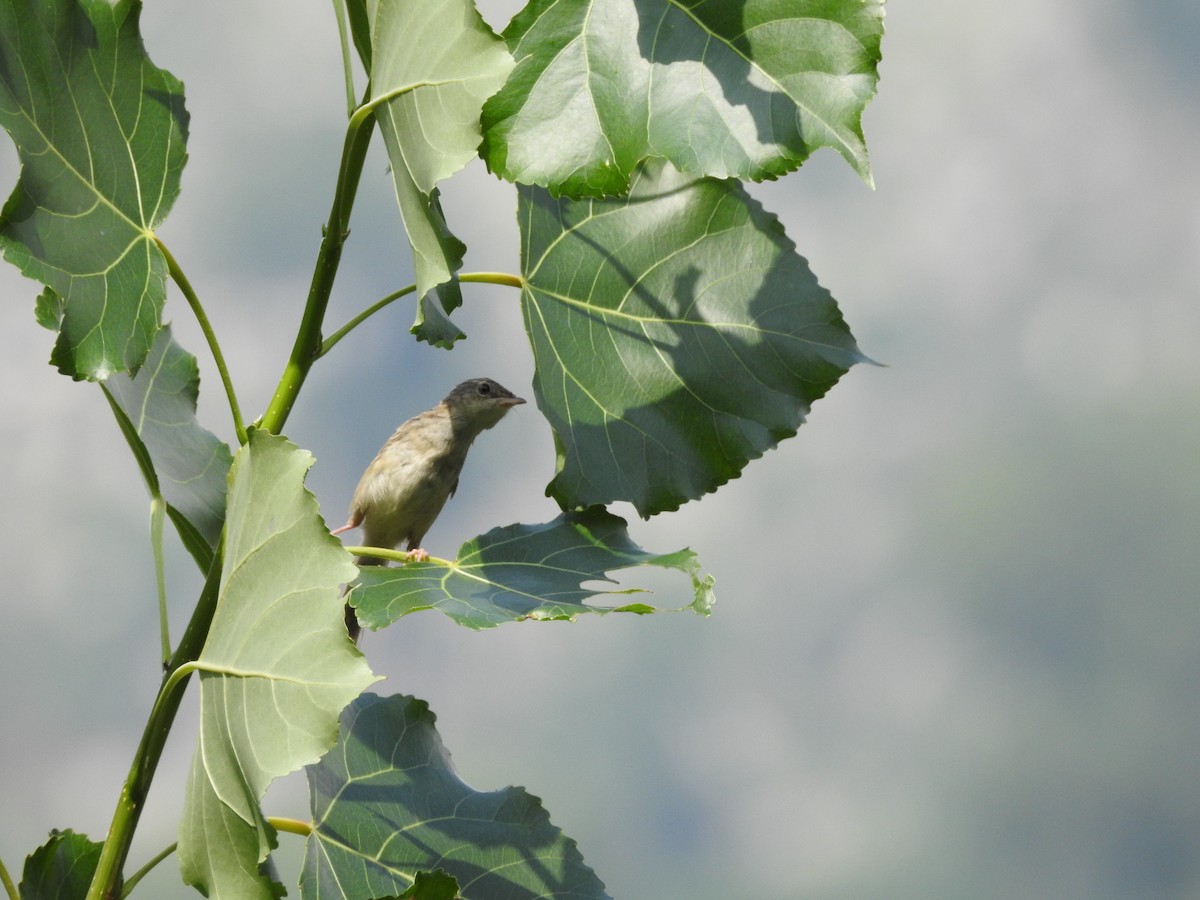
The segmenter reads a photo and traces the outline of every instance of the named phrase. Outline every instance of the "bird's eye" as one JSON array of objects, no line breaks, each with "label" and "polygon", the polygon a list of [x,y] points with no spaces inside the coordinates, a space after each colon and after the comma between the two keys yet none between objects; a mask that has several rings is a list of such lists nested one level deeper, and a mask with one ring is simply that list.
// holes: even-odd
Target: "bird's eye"
[{"label": "bird's eye", "polygon": [[490,384],[484,382],[479,385],[478,390],[480,394],[486,395],[491,392]]}]

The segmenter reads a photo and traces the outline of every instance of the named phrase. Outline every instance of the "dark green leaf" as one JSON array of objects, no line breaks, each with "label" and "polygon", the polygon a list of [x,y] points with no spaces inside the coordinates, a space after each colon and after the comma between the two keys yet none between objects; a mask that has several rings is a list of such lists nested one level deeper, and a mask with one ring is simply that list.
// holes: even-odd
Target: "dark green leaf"
[{"label": "dark green leaf", "polygon": [[535,358],[535,390],[539,406],[552,425],[558,448],[558,473],[547,489],[565,509],[628,500],[645,516],[674,509],[737,476],[746,463],[795,433],[809,410],[861,356],[832,296],[821,286],[778,223],[734,181],[685,178],[666,165],[646,165],[626,199],[605,201],[556,200],[540,188],[520,188],[519,216],[522,232],[523,311]]},{"label": "dark green leaf", "polygon": [[[461,285],[455,275],[448,280],[437,285],[420,298],[416,320],[410,331],[417,339],[443,349],[452,349],[455,342],[467,336],[450,318],[450,314],[462,304]],[[431,192],[430,202],[433,215],[432,221],[441,229],[444,249],[452,271],[456,271],[461,265],[465,247],[448,230],[441,207],[437,188]]]},{"label": "dark green leaf", "polygon": [[17,145],[23,171],[0,216],[0,250],[27,276],[52,287],[64,301],[61,330],[51,360],[68,376],[102,380],[115,371],[135,370],[142,363],[160,323],[168,270],[152,231],[163,220],[178,194],[188,126],[181,82],[149,61],[137,27],[141,6],[137,0],[48,0],[36,3],[0,0],[0,120]]},{"label": "dark green leaf", "polygon": [[347,0],[346,7],[352,39],[364,67],[369,73],[371,69],[371,43],[370,28],[367,10],[367,0]]},{"label": "dark green leaf", "polygon": [[665,157],[688,174],[761,180],[791,172],[820,146],[836,148],[869,184],[871,175],[861,128],[861,114],[876,88],[883,15],[883,0],[747,0],[723,3],[671,0],[532,0],[503,33],[518,64],[504,88],[485,105],[483,155],[491,170],[509,179],[577,197],[624,194],[638,162],[651,156]]},{"label": "dark green leaf", "polygon": [[51,287],[44,287],[43,291],[37,297],[35,303],[35,317],[38,324],[49,330],[57,332],[60,328],[63,316],[63,300]]},{"label": "dark green leaf", "polygon": [[259,870],[274,844],[274,835],[257,802],[274,778],[317,760],[336,741],[338,713],[375,679],[346,634],[339,585],[355,575],[349,556],[323,525],[315,500],[302,484],[313,457],[282,438],[254,429],[231,467],[224,557],[218,604],[205,645],[194,667],[200,671],[200,728],[180,824],[178,853],[185,881],[212,897],[271,898],[282,889]]},{"label": "dark green leaf", "polygon": [[[173,341],[169,325],[159,331],[143,367],[132,377],[122,374],[113,375],[102,385],[145,451],[162,494],[173,511],[172,521],[186,520],[202,538],[210,556],[217,543],[224,519],[227,475],[232,459],[228,446],[199,425],[195,415],[200,379],[195,358]],[[182,528],[181,535],[187,545],[191,534]],[[206,569],[203,558],[197,560]],[[148,477],[152,492],[154,482]]]},{"label": "dark green leaf", "polygon": [[493,530],[462,545],[456,560],[448,566],[435,562],[407,563],[397,568],[363,566],[350,598],[361,623],[376,630],[407,614],[424,609],[438,609],[461,624],[476,628],[493,627],[503,622],[527,619],[572,619],[583,613],[631,612],[641,614],[657,612],[656,608],[640,603],[601,607],[585,603],[586,599],[609,592],[583,584],[601,581],[616,584],[606,573],[644,565],[676,570],[691,578],[692,602],[685,607],[706,615],[713,604],[711,575],[702,577],[694,552],[686,549],[666,554],[652,554],[630,541],[624,520],[598,507],[578,512],[565,513],[549,523],[537,525],[513,525]]},{"label": "dark green leaf", "polygon": [[68,829],[64,831],[52,831],[49,840],[26,858],[19,890],[22,900],[82,900],[86,895],[97,866],[103,845]]},{"label": "dark green leaf", "polygon": [[418,872],[411,887],[400,896],[398,900],[454,900],[460,896],[457,880],[443,871],[439,870],[433,873]]},{"label": "dark green leaf", "polygon": [[443,349],[451,349],[457,341],[466,337],[465,333],[450,319],[450,313],[462,304],[461,284],[455,276],[450,280],[438,285],[426,294],[419,303],[417,318],[411,330],[418,339]]},{"label": "dark green leaf", "polygon": [[308,772],[315,828],[308,839],[301,889],[303,896],[346,900],[397,894],[407,889],[418,873],[440,869],[457,879],[462,896],[468,900],[606,897],[602,883],[584,862],[574,842],[553,825],[539,800],[518,787],[492,792],[477,791],[460,780],[435,729],[435,718],[424,701],[402,696],[384,698],[365,693],[342,714],[340,744]]},{"label": "dark green leaf", "polygon": [[503,43],[485,23],[469,0],[442,0],[436,3],[415,3],[396,0],[366,0],[371,37],[371,100],[387,148],[398,204],[413,251],[418,295],[423,296],[437,285],[448,281],[460,265],[464,246],[450,234],[432,192],[436,184],[459,170],[476,155],[480,140],[479,118],[483,101],[501,85],[513,65]]}]

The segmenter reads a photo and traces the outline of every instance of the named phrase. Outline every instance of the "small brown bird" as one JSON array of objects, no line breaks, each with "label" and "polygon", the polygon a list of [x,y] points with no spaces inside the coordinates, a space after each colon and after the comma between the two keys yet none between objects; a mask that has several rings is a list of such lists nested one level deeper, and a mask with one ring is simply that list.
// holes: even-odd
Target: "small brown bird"
[{"label": "small brown bird", "polygon": [[[351,502],[348,522],[331,533],[338,534],[362,525],[364,546],[394,549],[405,541],[414,561],[429,558],[419,544],[450,496],[454,495],[468,450],[477,435],[497,424],[512,407],[526,402],[489,378],[475,378],[458,384],[440,404],[404,422],[387,441],[362,475]],[[352,639],[357,640],[360,629],[352,607],[346,606],[346,624]],[[362,555],[355,560],[358,565],[386,565],[387,560]]]}]

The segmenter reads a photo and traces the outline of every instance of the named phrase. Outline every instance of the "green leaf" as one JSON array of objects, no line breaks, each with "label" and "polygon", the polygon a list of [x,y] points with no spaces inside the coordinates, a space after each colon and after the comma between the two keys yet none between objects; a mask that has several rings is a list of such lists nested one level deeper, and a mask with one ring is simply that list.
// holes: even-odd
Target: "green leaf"
[{"label": "green leaf", "polygon": [[626,499],[644,516],[674,509],[737,476],[746,463],[795,433],[813,402],[825,394],[861,355],[832,297],[819,283],[778,222],[735,182],[684,177],[665,164],[649,164],[640,172],[627,199],[603,201],[554,200],[543,188],[520,187],[519,218],[522,231],[523,312],[535,359],[535,394],[555,433],[559,471],[546,490],[566,509]]},{"label": "green leaf", "polygon": [[[451,349],[457,341],[467,336],[450,318],[450,314],[462,304],[461,284],[453,274],[449,280],[436,285],[422,296],[418,304],[417,317],[410,331],[417,339],[443,349]],[[445,227],[443,237],[450,242],[443,245],[449,252],[447,258],[452,261],[452,269],[460,267],[465,246],[458,242]],[[445,222],[439,199],[439,191],[435,188],[431,193],[430,201],[436,216],[435,221],[444,227]]]},{"label": "green leaf", "polygon": [[103,845],[68,829],[64,831],[51,831],[49,840],[26,858],[19,890],[21,900],[82,900],[86,895],[98,863]]},{"label": "green leaf", "polygon": [[404,696],[385,698],[366,693],[342,714],[340,745],[308,771],[314,826],[308,842],[300,889],[304,897],[365,898],[402,892],[420,872],[439,869],[456,878],[466,900],[493,900],[497,898],[601,898],[607,896],[594,872],[584,863],[575,843],[552,824],[539,799],[514,786],[495,792],[477,791],[460,780],[434,727],[435,718],[424,701]]},{"label": "green leaf", "polygon": [[461,285],[456,276],[448,281],[436,286],[422,298],[418,306],[418,316],[410,332],[419,339],[442,349],[451,349],[457,341],[466,337],[465,333],[450,319],[450,312],[462,305]]},{"label": "green leaf", "polygon": [[101,380],[116,371],[136,370],[146,355],[160,323],[168,269],[152,234],[178,196],[187,129],[182,83],[147,58],[137,26],[141,7],[137,0],[48,0],[36,3],[0,0],[0,121],[13,137],[22,166],[20,179],[0,214],[0,251],[27,276],[48,285],[64,299],[62,325],[51,359],[64,375]]},{"label": "green leaf", "polygon": [[[218,542],[225,514],[226,481],[232,458],[228,446],[199,425],[195,415],[200,380],[196,359],[173,340],[169,326],[164,326],[156,337],[145,363],[134,377],[116,373],[102,385],[132,446],[136,440],[135,453],[151,465],[147,479],[153,493],[156,483],[168,505],[168,511],[186,545],[204,570]],[[200,546],[195,545],[194,536],[200,537]]]},{"label": "green leaf", "polygon": [[302,484],[313,457],[282,438],[254,429],[231,467],[223,567],[218,603],[207,641],[194,667],[200,671],[200,727],[179,834],[179,853],[184,879],[212,897],[268,898],[279,890],[259,869],[274,844],[274,834],[257,805],[272,779],[317,760],[336,740],[338,712],[376,679],[346,634],[339,585],[356,574],[349,556],[324,527],[314,498]]},{"label": "green leaf", "polygon": [[38,324],[49,330],[57,332],[61,326],[63,315],[63,300],[53,289],[47,286],[37,297],[35,303],[35,317]]},{"label": "green leaf", "polygon": [[368,0],[347,0],[346,7],[352,39],[364,68],[368,73],[371,69],[371,46],[370,25],[368,19],[367,4]]},{"label": "green leaf", "polygon": [[415,3],[396,0],[366,0],[371,37],[371,100],[389,155],[397,200],[414,256],[417,290],[420,297],[449,279],[461,264],[464,246],[450,234],[432,191],[438,182],[453,175],[476,155],[481,138],[479,120],[483,101],[501,86],[513,63],[502,42],[485,23],[469,0],[442,0],[436,3]]},{"label": "green leaf", "polygon": [[883,16],[883,0],[745,0],[737,3],[655,0],[532,0],[503,33],[518,64],[504,88],[485,104],[482,155],[491,170],[510,180],[547,187],[553,193],[577,197],[624,194],[638,163],[651,156],[664,157],[688,174],[763,180],[791,172],[820,146],[835,148],[868,183],[872,181],[861,125],[861,113],[876,90]]},{"label": "green leaf", "polygon": [[457,880],[443,871],[439,870],[432,873],[418,872],[415,877],[414,883],[400,896],[398,900],[455,900],[460,896]]},{"label": "green leaf", "polygon": [[583,585],[598,582],[616,583],[605,573],[642,565],[676,570],[690,577],[693,597],[687,608],[706,615],[713,604],[711,576],[701,576],[696,554],[686,549],[666,554],[649,553],[630,541],[624,520],[599,507],[565,514],[546,524],[499,527],[464,544],[450,566],[435,562],[407,563],[398,568],[364,566],[349,599],[362,624],[376,630],[407,614],[424,609],[438,609],[459,623],[474,628],[493,627],[503,622],[530,619],[573,619],[583,613],[631,612],[641,614],[659,611],[643,603],[600,607],[584,603],[588,598],[611,592]]}]

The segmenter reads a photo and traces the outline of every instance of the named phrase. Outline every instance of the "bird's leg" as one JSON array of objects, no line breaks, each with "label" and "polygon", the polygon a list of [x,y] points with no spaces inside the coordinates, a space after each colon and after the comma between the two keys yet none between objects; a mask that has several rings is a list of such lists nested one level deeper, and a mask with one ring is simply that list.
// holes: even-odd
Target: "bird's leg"
[{"label": "bird's leg", "polygon": [[356,527],[356,523],[351,522],[347,522],[346,524],[330,532],[333,535],[337,535],[352,529],[352,528]]}]

